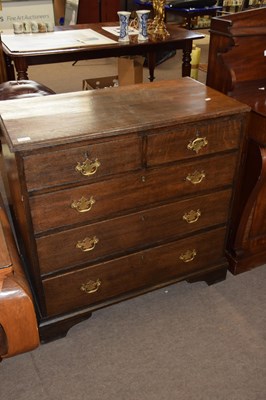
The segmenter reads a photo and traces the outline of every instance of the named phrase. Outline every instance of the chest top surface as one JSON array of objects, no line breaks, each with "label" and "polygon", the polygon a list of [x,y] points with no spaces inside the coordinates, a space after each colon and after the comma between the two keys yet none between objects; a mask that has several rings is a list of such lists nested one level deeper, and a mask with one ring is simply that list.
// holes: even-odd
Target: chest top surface
[{"label": "chest top surface", "polygon": [[164,81],[91,91],[87,91],[54,95],[31,99],[1,101],[1,129],[7,140],[11,151],[27,151],[44,148],[53,145],[63,145],[90,139],[96,139],[127,134],[133,132],[140,132],[146,129],[151,129],[223,116],[228,116],[249,111],[249,107],[202,84],[190,78],[184,78],[173,81]]}]

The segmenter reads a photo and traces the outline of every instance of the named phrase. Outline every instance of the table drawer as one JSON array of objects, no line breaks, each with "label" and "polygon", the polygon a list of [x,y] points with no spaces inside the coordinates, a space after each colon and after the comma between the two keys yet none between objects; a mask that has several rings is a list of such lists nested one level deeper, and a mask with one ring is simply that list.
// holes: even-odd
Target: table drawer
[{"label": "table drawer", "polygon": [[203,155],[211,154],[232,149],[237,149],[239,145],[241,122],[239,119],[221,119],[223,120],[206,121],[198,123],[185,125],[175,129],[174,131],[169,130],[168,132],[155,134],[148,136],[147,155],[147,165],[149,166],[171,162],[177,160],[192,158],[190,157],[196,158]]},{"label": "table drawer", "polygon": [[141,138],[136,136],[131,138],[124,138],[120,140],[90,144],[65,150],[51,151],[37,154],[33,154],[24,158],[24,168],[27,187],[29,191],[71,183],[87,183],[109,175],[117,174],[128,171],[139,169],[141,166]]},{"label": "table drawer", "polygon": [[236,154],[228,154],[224,156],[199,160],[189,163],[156,169],[152,169],[129,174],[121,177],[88,185],[60,191],[48,194],[31,197],[30,204],[34,229],[36,233],[59,227],[67,227],[73,224],[90,223],[97,219],[104,219],[128,212],[138,211],[142,208],[164,201],[176,200],[181,197],[198,194],[208,190],[231,185],[235,170],[236,160]]},{"label": "table drawer", "polygon": [[154,208],[126,216],[112,219],[42,237],[36,239],[41,274],[45,274],[81,264],[96,262],[100,258],[108,257],[109,258],[149,247],[159,243],[164,243],[172,239],[209,227],[225,223],[228,217],[231,189],[182,201]]},{"label": "table drawer", "polygon": [[58,276],[45,279],[43,283],[48,315],[58,314],[81,307],[96,304],[101,301],[110,299],[121,294],[143,288],[147,288],[160,283],[166,283],[172,279],[176,279],[184,278],[190,274],[201,270],[210,266],[214,266],[223,259],[223,249],[224,245],[225,229],[223,228],[182,240],[137,253],[111,261]]}]

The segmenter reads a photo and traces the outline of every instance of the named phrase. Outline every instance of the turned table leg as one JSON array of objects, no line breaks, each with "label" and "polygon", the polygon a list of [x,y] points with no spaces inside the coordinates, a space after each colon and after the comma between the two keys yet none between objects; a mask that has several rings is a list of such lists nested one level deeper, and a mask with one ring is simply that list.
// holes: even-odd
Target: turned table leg
[{"label": "turned table leg", "polygon": [[183,50],[182,67],[182,77],[189,76],[190,76],[191,70],[191,57],[192,45],[192,41],[187,41],[184,46]]},{"label": "turned table leg", "polygon": [[156,54],[155,52],[149,52],[147,55],[148,66],[149,70],[149,78],[150,82],[153,82],[155,78],[154,73],[155,68]]},{"label": "turned table leg", "polygon": [[17,75],[17,80],[28,80],[28,76],[27,69],[28,71],[28,66],[27,62],[25,58],[15,58],[14,61],[16,71]]}]

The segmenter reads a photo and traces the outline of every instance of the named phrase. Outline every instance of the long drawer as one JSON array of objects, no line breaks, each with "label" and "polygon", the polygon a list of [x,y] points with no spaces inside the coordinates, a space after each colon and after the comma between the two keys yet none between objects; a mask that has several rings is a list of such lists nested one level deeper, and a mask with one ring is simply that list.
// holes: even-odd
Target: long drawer
[{"label": "long drawer", "polygon": [[80,182],[81,183],[91,182],[109,175],[118,174],[128,171],[139,169],[141,168],[141,138],[137,136],[129,138],[118,139],[115,141],[104,141],[100,143],[89,144],[64,150],[57,150],[41,153],[34,154],[24,157],[24,168],[26,180],[26,184],[29,191],[37,190],[60,185]]},{"label": "long drawer", "polygon": [[63,313],[81,307],[96,304],[103,300],[107,300],[119,295],[138,289],[147,288],[160,283],[166,283],[172,279],[182,277],[184,280],[188,275],[198,271],[209,266],[214,266],[223,260],[223,250],[224,246],[225,228],[215,230],[169,244],[164,245],[97,265],[43,280],[43,284],[48,315]]},{"label": "long drawer", "polygon": [[231,190],[201,196],[146,210],[126,216],[113,219],[37,238],[36,240],[41,274],[46,274],[84,263],[91,263],[100,258],[109,257],[109,258],[152,246],[158,243],[164,243],[172,239],[209,227],[225,223],[227,219],[231,194]]},{"label": "long drawer", "polygon": [[185,196],[199,194],[205,191],[231,185],[235,170],[236,160],[236,154],[232,153],[218,157],[208,158],[188,163],[173,165],[169,167],[156,168],[128,174],[124,176],[92,184],[42,195],[38,195],[30,197],[30,205],[35,233],[38,233],[59,227],[63,228],[71,225],[92,222],[99,218],[103,220],[126,212],[137,211],[141,209],[163,201],[171,201]]}]

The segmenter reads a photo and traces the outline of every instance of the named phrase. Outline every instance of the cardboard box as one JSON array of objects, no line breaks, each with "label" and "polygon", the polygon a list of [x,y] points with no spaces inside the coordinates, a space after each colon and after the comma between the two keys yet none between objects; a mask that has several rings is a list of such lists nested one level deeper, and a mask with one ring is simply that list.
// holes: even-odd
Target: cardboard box
[{"label": "cardboard box", "polygon": [[117,82],[118,84],[118,76],[108,76],[106,77],[100,77],[92,79],[89,79],[83,80],[83,90],[103,89],[104,88],[109,87],[113,87]]},{"label": "cardboard box", "polygon": [[133,84],[138,83],[143,83],[143,71],[144,57],[140,56],[135,56],[131,57],[128,56],[124,57],[118,57],[118,76],[96,77],[98,78],[83,80],[83,90],[101,89],[107,87],[113,86],[118,83],[120,87],[121,86]]},{"label": "cardboard box", "polygon": [[124,57],[119,57],[118,60],[118,76],[119,86],[130,85],[130,84],[141,83],[143,82],[143,69],[144,57],[140,56],[135,56],[131,57],[128,56]]}]

